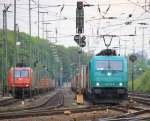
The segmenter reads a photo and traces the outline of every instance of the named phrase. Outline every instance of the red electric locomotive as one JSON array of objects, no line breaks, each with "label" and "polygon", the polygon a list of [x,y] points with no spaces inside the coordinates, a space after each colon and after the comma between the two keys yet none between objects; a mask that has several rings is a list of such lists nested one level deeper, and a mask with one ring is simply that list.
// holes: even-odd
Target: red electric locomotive
[{"label": "red electric locomotive", "polygon": [[15,98],[23,98],[25,95],[25,97],[29,97],[31,92],[32,96],[34,94],[45,93],[50,91],[55,88],[55,84],[54,80],[53,80],[50,78],[43,76],[41,76],[41,78],[39,82],[37,80],[38,84],[37,82],[36,84],[34,79],[35,79],[33,71],[30,67],[15,67],[15,73],[13,73],[14,69],[13,67],[12,67],[9,72],[8,76],[8,80],[9,90],[10,94],[13,94],[13,88],[15,93]]},{"label": "red electric locomotive", "polygon": [[[14,88],[15,93],[15,97],[17,98],[22,97],[22,95],[23,93],[25,97],[26,96],[30,94],[30,89],[33,90],[34,78],[34,74],[31,68],[29,67],[15,67],[15,69],[13,68],[10,69],[8,76],[8,81],[9,91],[12,95],[13,91]],[[12,72],[15,70],[15,73]]]}]

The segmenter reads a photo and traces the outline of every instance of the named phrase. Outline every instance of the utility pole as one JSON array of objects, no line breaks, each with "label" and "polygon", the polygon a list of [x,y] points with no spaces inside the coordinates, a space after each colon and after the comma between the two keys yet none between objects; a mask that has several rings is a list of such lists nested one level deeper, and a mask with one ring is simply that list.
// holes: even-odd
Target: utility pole
[{"label": "utility pole", "polygon": [[[37,70],[36,73],[37,71],[37,82],[40,83],[40,75],[39,71],[40,73],[39,65],[38,63]],[[36,57],[37,61],[39,64],[40,56],[39,58],[40,55],[38,49],[37,47],[37,59]],[[38,91],[38,93],[39,93],[39,92]]]},{"label": "utility pole", "polygon": [[[5,9],[3,11],[3,51],[2,55],[3,53],[2,58],[2,69],[4,72],[4,64],[5,66],[5,75],[3,71],[2,73],[2,77],[3,85],[3,95],[2,93],[3,97],[5,94],[6,89],[7,91],[7,96],[9,92],[8,91],[8,83],[7,79],[8,75],[7,77],[8,73],[8,60],[7,62],[8,56],[8,49],[7,51],[8,45],[7,46],[8,41],[7,26],[7,13],[9,8],[11,4],[10,5],[6,7],[4,4]],[[5,57],[5,65],[4,62],[4,55]],[[4,49],[5,47],[5,51]]]},{"label": "utility pole", "polygon": [[149,11],[150,9],[150,0],[149,1]]},{"label": "utility pole", "polygon": [[132,35],[133,37],[133,53],[135,53],[135,45],[134,36],[136,36],[136,26],[135,29],[134,35]]},{"label": "utility pole", "polygon": [[4,96],[4,63],[3,65],[4,61],[4,42],[2,40],[2,71],[1,69],[2,73],[2,96]]},{"label": "utility pole", "polygon": [[[16,25],[16,32],[17,30],[16,39],[16,44],[17,46],[20,45],[19,38],[19,28],[17,23]],[[19,63],[19,58],[18,54],[19,56],[18,51],[18,47],[16,47],[16,54],[17,60],[16,58],[16,63]]]},{"label": "utility pole", "polygon": [[6,54],[5,49],[5,44],[7,37],[7,32],[6,28],[7,30],[6,23],[6,12],[7,11],[3,10],[3,42],[2,47],[3,45],[2,49],[3,47],[2,58],[2,79],[3,85],[2,83],[3,87],[3,91],[2,96],[6,95],[5,94],[5,85],[4,74],[5,76],[4,69],[4,64],[5,66],[4,61],[5,57],[4,59],[5,55],[5,52]]},{"label": "utility pole", "polygon": [[47,30],[47,25],[52,23],[41,23],[46,25],[46,31],[43,32],[46,32],[46,39],[48,39],[48,37],[47,33],[50,32],[52,32]]},{"label": "utility pole", "polygon": [[[38,40],[40,38],[39,35],[39,21],[40,17],[39,19],[40,15],[39,14],[42,13],[43,19],[42,23],[43,22],[44,23],[44,13],[47,13],[48,15],[48,12],[40,12],[39,7],[40,9],[39,1],[40,0],[38,0]],[[44,40],[44,26],[43,24],[42,30],[43,28],[43,34],[42,35]]]},{"label": "utility pole", "polygon": [[[141,66],[142,70],[142,74],[144,71],[144,32],[145,28],[146,28],[148,27],[143,27],[145,26],[139,28],[143,29],[142,42],[142,68]],[[141,81],[141,91],[143,91],[143,81]],[[148,23],[138,23],[141,25],[148,25]]]},{"label": "utility pole", "polygon": [[[29,37],[30,35],[29,39],[30,37],[29,43],[30,41],[29,45],[30,53],[30,69],[31,67],[31,63],[32,59],[31,56],[32,58],[31,51],[31,0],[30,0],[29,1]],[[31,85],[30,88],[30,100],[32,98],[31,95]],[[34,3],[35,1],[32,0]]]},{"label": "utility pole", "polygon": [[121,49],[120,38],[119,39],[119,55],[121,55]]},{"label": "utility pole", "polygon": [[30,2],[32,1],[29,0],[29,33],[31,39],[31,3]]},{"label": "utility pole", "polygon": [[61,70],[60,75],[60,85],[61,87],[63,83],[62,82],[62,77],[63,75],[62,70],[63,72],[62,61],[61,63],[61,67],[60,70],[61,68],[60,72]]},{"label": "utility pole", "polygon": [[[29,0],[29,37],[30,35],[29,39],[30,38],[29,42],[30,56],[30,69],[31,67],[31,56],[32,58],[31,51],[31,3],[30,2],[32,1]],[[32,100],[31,87],[30,85],[30,100]],[[31,81],[31,78],[30,79]]]},{"label": "utility pole", "polygon": [[[39,39],[39,0],[38,1],[38,41]],[[38,84],[40,81],[40,75],[39,74],[40,70],[38,66],[37,71],[37,76]],[[39,58],[39,53],[37,53],[37,57],[38,63],[40,59]],[[38,91],[38,93],[39,93],[39,92]]]},{"label": "utility pole", "polygon": [[125,43],[125,57],[126,55],[127,43],[129,40],[123,40]]},{"label": "utility pole", "polygon": [[15,82],[15,74],[16,60],[16,0],[14,0],[14,61],[13,74],[13,104],[15,101],[15,84],[14,86]]},{"label": "utility pole", "polygon": [[[45,23],[44,22],[44,15],[45,13],[48,14],[48,12],[40,12],[38,13],[42,13],[42,23]],[[42,26],[43,35],[42,33],[42,37],[44,40],[44,24]],[[39,21],[38,20],[38,22],[39,22]]]},{"label": "utility pole", "polygon": [[145,13],[146,11],[146,2],[148,1],[145,0]]},{"label": "utility pole", "polygon": [[38,1],[38,40],[39,38],[39,0]]}]

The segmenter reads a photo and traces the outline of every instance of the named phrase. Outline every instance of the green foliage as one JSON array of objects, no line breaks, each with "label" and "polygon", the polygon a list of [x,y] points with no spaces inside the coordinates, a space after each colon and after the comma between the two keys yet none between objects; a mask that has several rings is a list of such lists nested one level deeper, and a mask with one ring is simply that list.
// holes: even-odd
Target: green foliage
[{"label": "green foliage", "polygon": [[[143,64],[142,61],[142,56],[136,56],[138,57],[136,61],[134,63],[134,90],[137,91],[141,91],[143,90],[145,92],[150,92],[150,60],[146,61],[148,59],[144,58],[143,59]],[[127,59],[128,61],[129,67],[128,65],[129,69],[129,81],[130,79],[129,84],[129,89],[131,92],[132,83],[131,79],[132,73],[132,62]],[[138,52],[137,55],[139,55]]]},{"label": "green foliage", "polygon": [[149,67],[150,65],[150,58],[147,63],[148,65]]},{"label": "green foliage", "polygon": [[[73,47],[65,48],[65,47],[60,45],[56,45],[56,50],[57,48],[59,58],[59,62],[55,62],[57,61],[54,59],[52,47],[54,45],[53,43],[49,43],[49,41],[41,39],[38,39],[38,37],[31,37],[30,39],[30,36],[24,33],[19,33],[17,37],[19,42],[22,43],[18,46],[17,44],[16,49],[16,62],[19,63],[23,62],[30,66],[35,70],[37,75],[44,75],[49,74],[46,76],[49,76],[58,80],[59,80],[60,76],[60,69],[62,65],[63,71],[62,69],[63,80],[64,82],[68,80],[68,79],[72,74],[76,74],[77,72],[76,68],[78,63],[78,56],[79,58],[78,51],[78,47]],[[13,66],[14,60],[14,32],[12,31],[8,31],[8,48],[7,46],[8,52],[8,70]],[[86,64],[88,60],[89,59],[83,51],[82,53],[81,62],[82,64]],[[2,42],[2,30],[0,30],[0,42]],[[2,57],[2,45],[0,45],[1,46],[0,51],[0,57]],[[4,81],[7,82],[7,78],[6,75],[8,74],[5,74]],[[2,68],[2,61],[1,59],[0,68]],[[2,77],[2,75],[0,70],[0,80]],[[75,67],[71,66],[74,62],[74,66]],[[38,81],[40,80],[36,79],[34,80]],[[5,68],[4,66],[4,72],[5,70],[6,66]],[[6,59],[4,56],[4,60]]]},{"label": "green foliage", "polygon": [[[150,70],[145,72],[144,73],[133,81],[134,83],[134,90],[139,92],[143,91],[144,92],[150,92]],[[132,82],[130,79],[129,84],[129,90],[131,91],[132,86]]]}]

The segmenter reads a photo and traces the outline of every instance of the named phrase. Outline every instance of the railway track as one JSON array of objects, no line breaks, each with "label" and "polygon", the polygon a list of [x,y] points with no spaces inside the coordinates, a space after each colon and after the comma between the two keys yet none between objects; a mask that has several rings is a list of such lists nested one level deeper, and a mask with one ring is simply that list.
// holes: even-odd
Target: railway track
[{"label": "railway track", "polygon": [[[144,110],[140,108],[134,107],[127,107],[118,105],[116,106],[96,105],[92,106],[92,105],[86,107],[80,108],[68,108],[60,107],[63,105],[64,101],[64,92],[61,90],[59,90],[51,99],[43,104],[35,107],[31,107],[23,110],[17,111],[18,110],[14,111],[1,112],[0,115],[0,119],[12,119],[29,117],[48,116],[55,115],[59,115],[64,114],[65,111],[69,111],[74,114],[78,113],[91,112],[95,112],[99,111],[106,112],[113,112],[111,111],[121,112],[122,114],[115,116],[115,115],[112,117],[108,115],[109,118],[104,118],[102,115],[104,114],[95,113],[89,116],[88,115],[80,116],[78,116],[71,119],[74,121],[81,120],[94,119],[99,119],[101,115],[102,116],[104,121],[107,120],[113,121],[114,120],[118,121],[119,120],[129,120],[133,119],[138,120],[145,120],[150,119],[149,114],[150,114],[150,110],[148,109]],[[141,115],[148,115],[146,116],[139,116]]]},{"label": "railway track", "polygon": [[75,113],[91,112],[92,111],[100,111],[113,110],[125,113],[127,113],[127,110],[119,107],[120,108],[112,107],[105,107],[101,108],[80,108],[72,109],[74,108],[66,109],[54,109],[50,108],[34,110],[27,110],[16,112],[0,113],[0,119],[10,119],[28,117],[32,117],[43,116],[58,115],[64,114],[64,112],[69,110],[70,112]]},{"label": "railway track", "polygon": [[25,109],[19,110],[15,110],[0,112],[0,119],[9,119],[21,117],[33,116],[42,115],[40,114],[45,115],[42,113],[45,113],[45,111],[48,111],[52,109],[58,108],[59,106],[63,105],[64,100],[63,93],[62,91],[58,91],[56,94],[47,101],[41,105],[33,107],[30,107]]},{"label": "railway track", "polygon": [[[57,102],[56,101],[56,99],[57,97],[58,100],[57,95],[55,98],[55,95],[51,100],[51,101],[44,105],[40,107],[30,110],[25,110],[13,112],[0,113],[0,119],[9,119],[29,117],[46,116],[55,115],[59,115],[64,114],[64,112],[69,110],[72,113],[81,113],[85,112],[102,111],[112,111],[123,112],[121,113],[126,114],[130,111],[129,110],[127,107],[115,106],[106,106],[102,105],[100,106],[98,105],[90,107],[91,106],[84,108],[63,108],[55,109],[58,107],[62,105],[63,103],[63,101],[60,102],[62,103],[57,104],[55,103],[54,105],[53,101]],[[58,92],[60,93],[57,93],[59,97],[59,100],[61,96],[62,98],[62,92]],[[93,118],[94,117],[98,117],[100,115],[94,114]],[[83,119],[83,117],[77,117],[77,119]],[[132,110],[141,110],[139,109],[135,109],[135,108],[133,109],[132,107]],[[87,117],[88,116],[84,117],[87,118]],[[75,118],[74,120],[76,120]]]},{"label": "railway track", "polygon": [[[146,98],[150,98],[150,94],[148,93],[133,93],[134,96],[138,96]],[[128,95],[132,95],[132,93],[128,93]]]},{"label": "railway track", "polygon": [[150,119],[150,109],[145,109],[147,110],[141,110],[130,113],[127,113],[122,115],[109,118],[104,118],[101,120],[106,121],[138,121],[142,120],[145,121],[149,121]]},{"label": "railway track", "polygon": [[15,99],[13,103],[13,98],[8,98],[10,99],[5,99],[0,101],[0,106],[7,106],[17,102],[21,101],[21,99]]},{"label": "railway track", "polygon": [[140,94],[136,93],[134,94],[130,93],[129,94],[128,98],[131,99],[135,100],[136,102],[144,104],[150,106],[150,95],[148,94],[144,94],[138,93]]}]

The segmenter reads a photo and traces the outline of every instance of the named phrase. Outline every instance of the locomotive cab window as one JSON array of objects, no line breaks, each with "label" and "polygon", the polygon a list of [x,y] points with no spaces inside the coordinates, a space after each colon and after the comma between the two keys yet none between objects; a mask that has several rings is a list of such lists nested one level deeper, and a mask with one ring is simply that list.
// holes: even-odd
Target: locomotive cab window
[{"label": "locomotive cab window", "polygon": [[121,60],[104,60],[100,61],[96,61],[96,70],[111,70],[122,71],[123,69],[123,61]]},{"label": "locomotive cab window", "polygon": [[27,70],[23,70],[22,72],[21,70],[21,77],[28,77],[28,71]]},{"label": "locomotive cab window", "polygon": [[[20,77],[20,71],[15,71],[15,77]],[[14,75],[13,74],[13,76],[14,76]]]},{"label": "locomotive cab window", "polygon": [[19,71],[17,71],[19,70],[15,71],[15,77],[28,77],[28,71],[27,70]]}]

